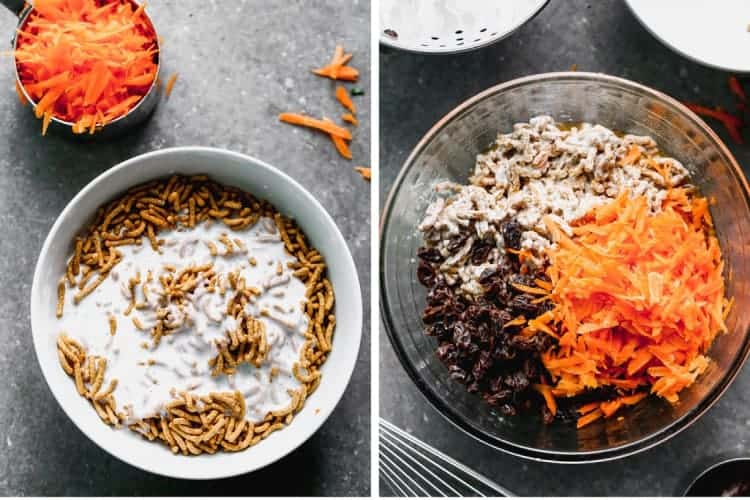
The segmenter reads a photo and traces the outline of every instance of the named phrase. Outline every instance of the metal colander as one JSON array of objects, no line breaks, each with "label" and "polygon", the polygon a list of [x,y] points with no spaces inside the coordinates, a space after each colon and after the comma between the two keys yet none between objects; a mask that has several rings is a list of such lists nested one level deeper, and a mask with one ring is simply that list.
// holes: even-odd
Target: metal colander
[{"label": "metal colander", "polygon": [[380,40],[383,45],[407,51],[436,54],[458,53],[477,49],[499,41],[527,22],[546,5],[548,0],[380,0]]}]

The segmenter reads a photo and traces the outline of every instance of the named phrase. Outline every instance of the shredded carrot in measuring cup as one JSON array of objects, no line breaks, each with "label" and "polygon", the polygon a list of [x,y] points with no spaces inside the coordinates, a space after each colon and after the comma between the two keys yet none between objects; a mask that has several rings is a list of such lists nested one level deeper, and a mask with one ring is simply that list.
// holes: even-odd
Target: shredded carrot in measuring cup
[{"label": "shredded carrot in measuring cup", "polygon": [[91,132],[126,114],[147,94],[156,77],[158,65],[158,44],[154,30],[143,12],[145,7],[126,0],[35,0],[33,11],[19,32],[15,58],[22,85],[35,104],[35,115],[42,119],[44,133],[52,117],[73,123],[73,133]]}]

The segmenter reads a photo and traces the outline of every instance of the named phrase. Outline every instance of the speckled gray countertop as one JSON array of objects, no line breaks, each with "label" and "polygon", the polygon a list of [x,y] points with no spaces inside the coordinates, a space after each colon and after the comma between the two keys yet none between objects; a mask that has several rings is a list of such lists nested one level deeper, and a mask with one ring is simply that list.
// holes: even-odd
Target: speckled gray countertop
[{"label": "speckled gray countertop", "polygon": [[[172,480],[145,473],[111,457],[83,435],[61,411],[43,379],[33,351],[29,318],[29,295],[36,258],[47,233],[60,211],[83,186],[109,167],[135,155],[170,146],[201,145],[225,148],[259,157],[291,175],[317,197],[337,223],[347,241],[359,269],[366,319],[369,315],[370,254],[369,249],[369,187],[351,167],[369,161],[369,1],[336,0],[271,2],[260,0],[223,2],[196,0],[160,0],[149,2],[149,11],[163,39],[164,74],[180,72],[172,97],[162,102],[151,121],[135,134],[107,143],[82,143],[54,137],[40,138],[40,124],[28,108],[21,108],[13,90],[12,59],[0,58],[0,116],[3,120],[0,151],[0,327],[2,338],[0,364],[0,495],[68,496],[145,495],[176,496],[199,495],[327,495],[359,496],[370,494],[369,439],[369,322],[366,322],[359,362],[345,397],[324,426],[307,443],[282,461],[254,473],[227,480],[198,482]],[[360,85],[368,91],[367,97],[357,99],[361,122],[353,145],[354,163],[339,158],[326,137],[279,123],[275,117],[282,111],[305,111],[318,116],[341,112],[333,94],[333,82],[310,75],[311,65],[327,63],[337,42],[355,54],[353,63],[363,72]],[[12,15],[0,7],[0,34],[9,41],[16,23]]]},{"label": "speckled gray countertop", "polygon": [[[681,99],[733,107],[731,95],[727,92],[727,74],[695,64],[670,51],[648,33],[633,16],[622,1],[552,0],[542,13],[510,37],[491,47],[475,52],[453,56],[421,56],[381,49],[380,75],[381,79],[381,205],[396,175],[412,148],[435,122],[465,99],[497,83],[518,77],[542,72],[567,70],[575,63],[583,71],[604,72],[638,81]],[[750,455],[750,370],[747,366],[718,404],[695,425],[667,443],[637,456],[610,463],[580,466],[567,466],[544,464],[517,459],[483,446],[454,428],[428,404],[405,373],[384,334],[380,336],[381,415],[521,495],[597,496],[671,495],[694,465],[710,456],[720,454]],[[724,132],[717,128],[741,164],[750,166],[750,148],[733,146]],[[390,491],[381,481],[382,494]]]}]

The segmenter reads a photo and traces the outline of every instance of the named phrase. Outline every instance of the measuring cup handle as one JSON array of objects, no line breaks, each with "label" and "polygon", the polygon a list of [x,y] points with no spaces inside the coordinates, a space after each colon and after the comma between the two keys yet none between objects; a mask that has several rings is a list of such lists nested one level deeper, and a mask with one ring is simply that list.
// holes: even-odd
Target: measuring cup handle
[{"label": "measuring cup handle", "polygon": [[27,4],[26,0],[0,0],[0,4],[8,9],[15,14],[20,16],[24,9]]}]

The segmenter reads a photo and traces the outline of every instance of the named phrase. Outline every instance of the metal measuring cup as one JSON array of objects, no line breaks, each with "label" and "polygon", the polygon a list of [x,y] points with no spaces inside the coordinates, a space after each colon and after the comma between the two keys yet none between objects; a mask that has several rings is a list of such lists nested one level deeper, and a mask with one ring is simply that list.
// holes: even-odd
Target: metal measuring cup
[{"label": "metal measuring cup", "polygon": [[[158,82],[161,65],[161,53],[158,35],[151,19],[146,12],[142,12],[148,23],[152,28],[155,34],[157,50],[156,72],[154,81],[144,97],[132,108],[128,112],[103,126],[98,128],[93,137],[100,139],[121,135],[139,125],[151,116],[159,101],[160,94]],[[18,28],[11,41],[14,53],[17,46],[17,32],[23,28],[33,10],[33,6],[23,0],[0,0],[0,5],[2,5],[19,17]],[[57,118],[53,116],[48,129],[48,133],[57,133],[65,135],[80,137],[91,137],[89,133],[73,134],[72,129],[73,123]],[[21,82],[17,64],[14,57],[14,69],[17,84],[27,101],[35,108],[36,104],[29,95]],[[133,0],[127,0],[137,7],[139,4]]]}]

